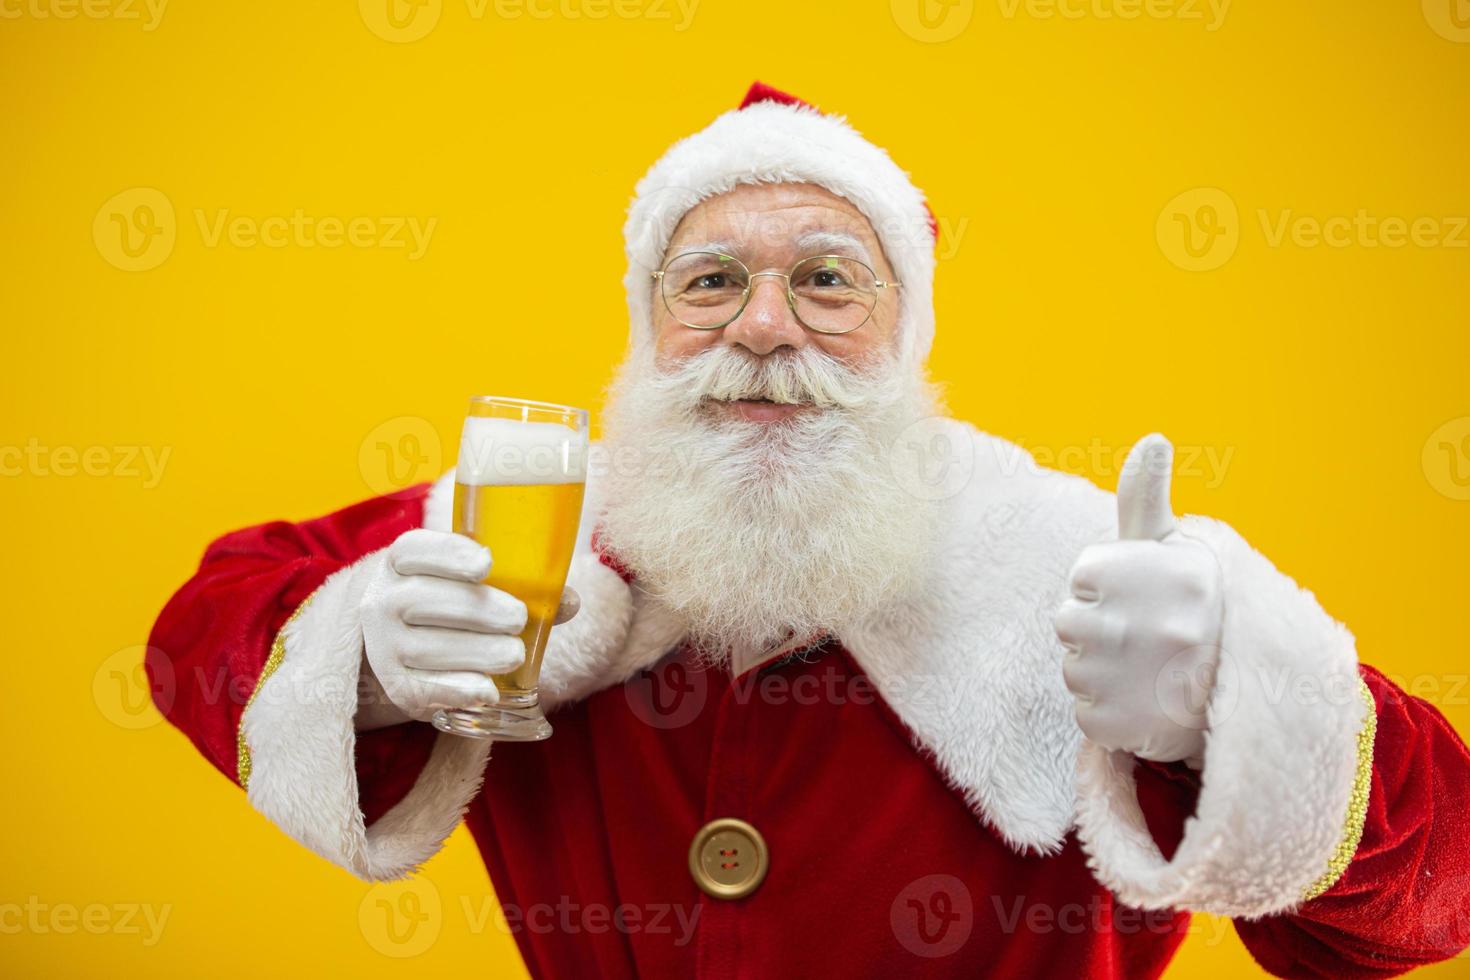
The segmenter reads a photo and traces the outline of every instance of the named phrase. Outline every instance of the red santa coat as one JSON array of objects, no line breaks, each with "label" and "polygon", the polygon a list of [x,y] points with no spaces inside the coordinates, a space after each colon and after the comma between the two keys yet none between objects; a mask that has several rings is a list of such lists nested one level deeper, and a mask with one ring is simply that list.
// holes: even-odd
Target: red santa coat
[{"label": "red santa coat", "polygon": [[[1228,914],[1261,964],[1279,975],[1382,976],[1457,953],[1470,939],[1470,867],[1465,855],[1470,756],[1440,715],[1357,663],[1350,635],[1225,526],[1195,518],[1184,523],[1220,556],[1228,590],[1221,691],[1213,704],[1202,780],[1177,767],[1143,765],[1084,742],[1074,724],[1050,620],[1077,552],[1114,534],[1112,497],[1078,479],[1035,469],[1016,448],[977,433],[966,487],[942,503],[945,545],[922,601],[877,611],[816,649],[732,679],[689,663],[673,617],[590,550],[575,559],[572,580],[585,599],[581,615],[554,631],[541,686],[557,734],[541,744],[488,746],[414,724],[354,735],[361,639],[356,606],[366,579],[360,560],[414,526],[447,529],[452,480],[359,504],[314,522],[269,524],[222,537],[158,619],[148,660],[160,707],[220,769],[246,787],[251,803],[305,845],[367,879],[396,878],[426,861],[463,816],[478,842],[529,967],[536,975],[804,975],[818,970],[852,974],[1153,976],[1183,937],[1188,910]],[[700,893],[687,867],[690,842],[702,824],[723,816],[750,821],[766,839],[769,873],[755,893],[732,902]],[[255,692],[246,706],[220,694],[222,679]]]}]

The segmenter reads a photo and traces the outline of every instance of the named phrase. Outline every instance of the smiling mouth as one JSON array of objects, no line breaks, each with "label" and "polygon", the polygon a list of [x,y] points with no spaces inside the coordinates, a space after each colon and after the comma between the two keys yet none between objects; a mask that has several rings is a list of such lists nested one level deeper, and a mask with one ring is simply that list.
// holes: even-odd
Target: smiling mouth
[{"label": "smiling mouth", "polygon": [[811,407],[805,404],[778,402],[764,398],[732,399],[731,400],[711,399],[710,403],[716,412],[726,416],[738,418],[751,422],[765,423],[776,422],[789,418]]}]

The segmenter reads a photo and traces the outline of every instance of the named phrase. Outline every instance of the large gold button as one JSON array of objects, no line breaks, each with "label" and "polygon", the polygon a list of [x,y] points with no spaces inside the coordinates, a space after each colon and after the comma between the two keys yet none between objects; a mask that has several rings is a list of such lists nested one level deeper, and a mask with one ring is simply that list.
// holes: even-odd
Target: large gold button
[{"label": "large gold button", "polygon": [[762,882],[768,870],[768,850],[762,835],[749,823],[735,818],[721,818],[708,823],[696,833],[689,850],[689,865],[692,876],[700,889],[712,897],[729,900],[742,898],[754,892]]}]

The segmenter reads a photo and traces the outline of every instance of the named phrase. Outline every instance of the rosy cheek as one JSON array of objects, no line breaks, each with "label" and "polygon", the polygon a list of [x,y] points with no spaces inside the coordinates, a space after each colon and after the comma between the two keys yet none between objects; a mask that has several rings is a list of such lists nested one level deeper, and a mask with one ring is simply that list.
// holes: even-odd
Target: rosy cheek
[{"label": "rosy cheek", "polygon": [[889,351],[897,345],[896,321],[897,317],[896,303],[889,308],[880,308],[868,322],[853,332],[828,338],[836,343],[830,354],[849,360],[854,360],[869,357],[880,351]]},{"label": "rosy cheek", "polygon": [[657,360],[662,366],[687,358],[712,345],[718,338],[720,331],[703,331],[691,329],[673,321],[665,321],[659,322],[655,345]]},{"label": "rosy cheek", "polygon": [[815,335],[815,343],[828,356],[846,363],[855,363],[868,357],[875,348],[889,342],[887,336],[879,331],[868,332],[868,324],[853,333],[834,335]]}]

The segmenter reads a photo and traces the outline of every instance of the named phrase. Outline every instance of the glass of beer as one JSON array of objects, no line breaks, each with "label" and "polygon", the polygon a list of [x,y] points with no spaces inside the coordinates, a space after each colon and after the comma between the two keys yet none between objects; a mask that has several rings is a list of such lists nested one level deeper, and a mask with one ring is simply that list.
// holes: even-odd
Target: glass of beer
[{"label": "glass of beer", "polygon": [[484,583],[514,595],[526,605],[528,615],[523,638],[526,656],[521,668],[492,678],[499,693],[499,703],[471,709],[439,710],[432,719],[438,729],[464,736],[512,741],[533,741],[547,738],[552,730],[539,705],[538,682],[541,663],[560,601],[579,529],[588,453],[588,412],[578,408],[507,398],[481,396],[472,398],[462,434],[453,505],[453,531],[473,538],[491,550],[492,567]]}]

